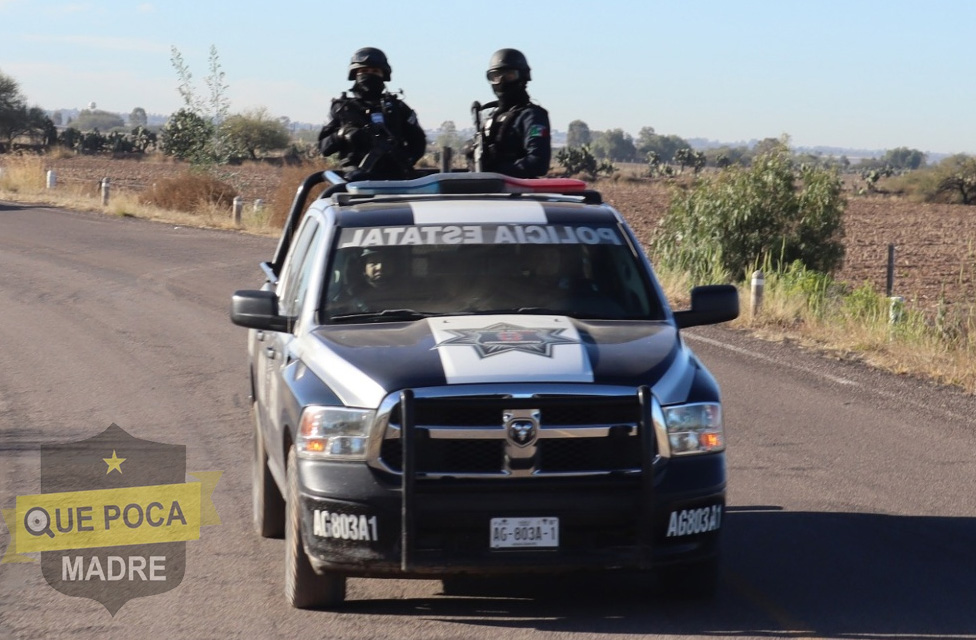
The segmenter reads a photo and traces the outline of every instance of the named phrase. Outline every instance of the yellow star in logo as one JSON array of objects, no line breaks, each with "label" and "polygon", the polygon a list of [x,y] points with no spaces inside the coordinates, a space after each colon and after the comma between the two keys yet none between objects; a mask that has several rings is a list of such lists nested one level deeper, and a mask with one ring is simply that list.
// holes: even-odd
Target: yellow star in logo
[{"label": "yellow star in logo", "polygon": [[121,465],[127,458],[118,458],[116,452],[113,448],[113,453],[111,458],[104,458],[103,461],[108,465],[108,469],[105,474],[111,473],[111,471],[116,470],[121,474]]}]

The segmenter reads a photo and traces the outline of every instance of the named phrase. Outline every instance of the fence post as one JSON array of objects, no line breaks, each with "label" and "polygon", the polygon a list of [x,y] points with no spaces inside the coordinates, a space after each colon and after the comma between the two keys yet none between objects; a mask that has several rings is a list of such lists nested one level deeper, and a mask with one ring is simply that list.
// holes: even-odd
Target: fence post
[{"label": "fence post", "polygon": [[441,173],[450,173],[452,168],[453,160],[453,149],[448,146],[442,147],[441,162]]},{"label": "fence post", "polygon": [[264,205],[264,200],[259,198],[255,199],[253,207],[255,214],[259,214],[263,211]]},{"label": "fence post", "polygon": [[101,200],[103,206],[107,206],[109,202],[110,192],[110,182],[108,177],[103,177],[101,184]]},{"label": "fence post", "polygon": [[56,174],[54,170],[48,170],[46,176],[46,189],[53,189],[56,185]]},{"label": "fence post", "polygon": [[895,244],[889,244],[888,247],[887,272],[886,285],[886,296],[891,298],[893,294],[894,275],[895,255]]},{"label": "fence post", "polygon": [[900,323],[904,318],[904,304],[905,300],[904,297],[898,296],[889,296],[889,324],[894,325]]},{"label": "fence post", "polygon": [[760,270],[753,271],[751,282],[751,315],[754,317],[758,315],[761,309],[764,295],[764,273]]},{"label": "fence post", "polygon": [[234,224],[241,224],[242,216],[243,202],[243,198],[240,196],[235,196],[233,200],[232,212],[232,216]]}]

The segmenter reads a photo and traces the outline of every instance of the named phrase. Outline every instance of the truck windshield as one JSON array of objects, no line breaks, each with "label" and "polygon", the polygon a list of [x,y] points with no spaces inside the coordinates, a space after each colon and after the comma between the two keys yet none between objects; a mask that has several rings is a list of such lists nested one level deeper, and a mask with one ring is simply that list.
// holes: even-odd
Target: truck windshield
[{"label": "truck windshield", "polygon": [[498,225],[379,227],[344,228],[331,254],[330,278],[322,305],[324,320],[335,322],[362,320],[391,321],[438,315],[504,313],[545,313],[592,319],[664,319],[663,305],[644,274],[644,270],[620,231],[612,225]]}]

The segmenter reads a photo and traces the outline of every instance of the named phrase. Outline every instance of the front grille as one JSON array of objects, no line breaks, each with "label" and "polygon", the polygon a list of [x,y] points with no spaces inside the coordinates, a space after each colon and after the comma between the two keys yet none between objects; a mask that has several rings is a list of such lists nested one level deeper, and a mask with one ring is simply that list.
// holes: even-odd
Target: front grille
[{"label": "front grille", "polygon": [[[495,473],[502,469],[504,442],[500,440],[444,440],[432,441],[425,439],[425,443],[418,445],[418,458],[416,468],[418,472],[447,474],[458,473]],[[398,472],[402,471],[402,447],[400,439],[388,439],[383,442],[381,457],[391,470]]]},{"label": "front grille", "polygon": [[[511,400],[498,400],[480,397],[465,399],[417,401],[415,409],[415,419],[418,426],[452,426],[456,427],[501,426],[502,422],[501,412],[507,409],[539,404],[547,400],[542,398]],[[628,402],[609,402],[603,397],[593,398],[576,398],[572,401],[548,399],[544,421],[545,427],[608,424],[636,424],[639,418],[639,408],[634,399],[627,398]],[[391,424],[399,425],[401,421],[398,404],[389,417]]]},{"label": "front grille", "polygon": [[[416,472],[423,476],[541,476],[638,472],[642,465],[641,410],[636,394],[632,396],[537,396],[529,398],[490,397],[417,398],[414,403]],[[390,472],[399,473],[404,469],[400,411],[398,404],[389,412],[389,421],[379,453],[380,460]],[[516,444],[506,428],[504,415],[514,411],[529,411],[538,416],[537,438],[527,446]],[[653,447],[652,437],[645,440]]]}]

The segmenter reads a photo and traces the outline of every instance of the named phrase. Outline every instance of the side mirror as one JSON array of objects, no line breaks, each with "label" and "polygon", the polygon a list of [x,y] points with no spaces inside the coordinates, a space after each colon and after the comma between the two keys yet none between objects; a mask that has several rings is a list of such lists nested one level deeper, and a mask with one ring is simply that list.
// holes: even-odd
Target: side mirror
[{"label": "side mirror", "polygon": [[706,285],[693,288],[691,292],[691,309],[674,312],[674,318],[679,329],[702,325],[715,324],[732,320],[739,316],[739,298],[737,289],[732,285]]},{"label": "side mirror", "polygon": [[290,331],[293,318],[279,315],[277,295],[271,291],[243,290],[233,294],[230,316],[232,322],[240,326],[254,329],[281,332]]}]

